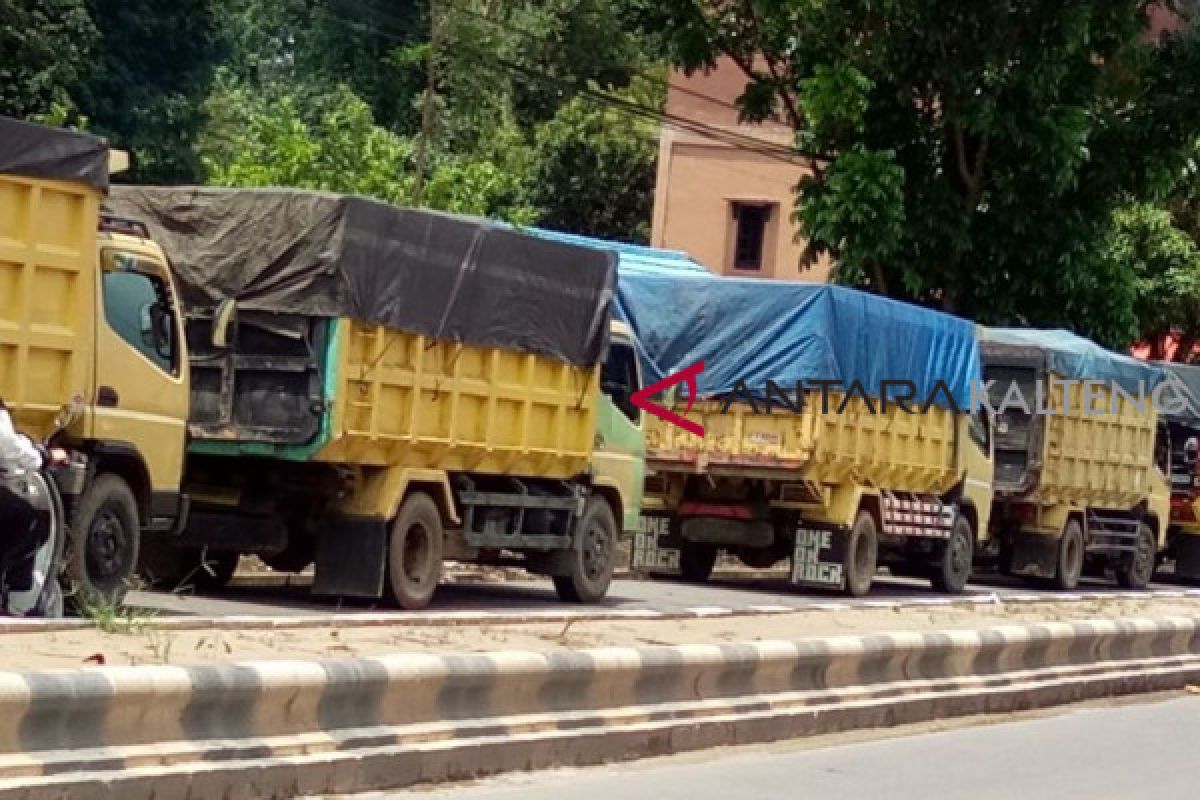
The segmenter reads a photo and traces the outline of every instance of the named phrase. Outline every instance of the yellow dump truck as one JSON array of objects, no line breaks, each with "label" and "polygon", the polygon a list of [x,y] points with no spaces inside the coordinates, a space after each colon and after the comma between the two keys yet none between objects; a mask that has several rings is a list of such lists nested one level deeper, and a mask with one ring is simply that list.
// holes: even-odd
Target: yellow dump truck
[{"label": "yellow dump truck", "polygon": [[77,469],[60,485],[69,517],[68,576],[80,591],[113,600],[122,597],[134,569],[143,533],[172,530],[187,512],[180,490],[188,400],[188,361],[173,287],[163,254],[138,224],[100,214],[108,183],[110,151],[101,139],[0,117],[0,395],[12,410],[18,427],[38,439],[49,435],[59,419],[71,422],[55,441],[72,451]]},{"label": "yellow dump truck", "polygon": [[996,501],[992,516],[994,555],[1003,570],[1068,589],[1075,587],[1084,573],[1100,575],[1111,571],[1122,586],[1141,589],[1151,580],[1160,550],[1165,546],[1170,510],[1170,489],[1167,479],[1169,448],[1162,434],[1157,405],[1163,401],[1161,368],[1110,352],[1066,331],[983,328],[981,344],[986,389],[995,418]]},{"label": "yellow dump truck", "polygon": [[300,570],[315,561],[315,593],[373,598],[388,594],[407,609],[430,603],[445,560],[520,566],[552,577],[562,599],[593,602],[604,595],[612,578],[618,535],[637,524],[642,480],[641,412],[628,401],[638,388],[639,368],[627,330],[610,331],[609,307],[615,273],[612,253],[549,241],[481,221],[403,209],[364,199],[309,192],[122,188],[110,202],[162,235],[185,300],[192,373],[191,436],[185,482],[192,504],[189,524],[178,538],[163,541],[142,563],[147,573],[214,581],[227,579],[240,553],[257,553],[278,570]]},{"label": "yellow dump truck", "polygon": [[690,391],[660,402],[677,418],[652,418],[647,429],[647,477],[643,530],[635,541],[633,564],[652,573],[679,574],[694,581],[708,578],[720,550],[734,554],[747,566],[764,569],[790,557],[792,583],[866,594],[879,564],[926,577],[942,591],[961,592],[970,574],[974,550],[989,528],[992,467],[987,415],[969,413],[970,386],[980,373],[974,326],[965,321],[839,287],[795,283],[742,281],[697,274],[647,270],[620,276],[620,307],[632,324],[652,378],[662,378],[648,392],[679,381],[668,373],[682,369],[696,380]]}]

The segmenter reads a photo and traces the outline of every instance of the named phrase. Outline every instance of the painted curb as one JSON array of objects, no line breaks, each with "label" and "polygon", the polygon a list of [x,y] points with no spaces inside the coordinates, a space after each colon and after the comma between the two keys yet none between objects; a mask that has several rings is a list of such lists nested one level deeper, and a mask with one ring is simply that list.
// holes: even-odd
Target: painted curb
[{"label": "painted curb", "polygon": [[0,674],[0,796],[26,798],[265,798],[395,787],[418,782],[468,778],[508,770],[597,763],[655,754],[980,713],[1025,709],[1116,694],[1174,689],[1200,680],[1200,617],[1117,619],[925,633],[897,633],[735,644],[439,655],[408,654],[322,662],[281,661],[198,667],[124,667]]}]

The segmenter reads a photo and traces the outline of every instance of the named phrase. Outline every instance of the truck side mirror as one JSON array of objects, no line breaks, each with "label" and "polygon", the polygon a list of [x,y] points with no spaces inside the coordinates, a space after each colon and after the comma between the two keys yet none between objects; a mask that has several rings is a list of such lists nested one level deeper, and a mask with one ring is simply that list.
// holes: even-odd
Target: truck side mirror
[{"label": "truck side mirror", "polygon": [[218,306],[213,316],[211,331],[211,345],[217,349],[229,348],[230,332],[236,320],[236,300],[232,298],[224,298]]}]

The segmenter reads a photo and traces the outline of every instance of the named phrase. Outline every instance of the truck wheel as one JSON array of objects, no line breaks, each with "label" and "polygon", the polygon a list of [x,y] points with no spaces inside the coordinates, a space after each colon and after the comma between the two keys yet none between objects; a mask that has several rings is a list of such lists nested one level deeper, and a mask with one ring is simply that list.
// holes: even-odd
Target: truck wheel
[{"label": "truck wheel", "polygon": [[123,601],[138,561],[140,531],[136,499],[124,479],[112,474],[100,474],[79,500],[70,526],[67,559],[67,576],[77,602],[85,604],[102,603],[116,605]]},{"label": "truck wheel", "polygon": [[716,545],[684,541],[680,549],[680,575],[684,580],[702,583],[709,579],[714,568],[718,553]]},{"label": "truck wheel", "polygon": [[1085,557],[1085,546],[1082,528],[1077,519],[1072,518],[1067,523],[1059,542],[1058,556],[1055,577],[1053,583],[1054,587],[1060,590],[1074,590],[1078,585],[1083,569]]},{"label": "truck wheel", "polygon": [[590,603],[598,601],[604,597],[611,583],[614,570],[617,535],[617,528],[611,508],[603,498],[593,496],[588,502],[583,515],[578,522],[575,548],[571,555],[571,574],[554,576],[553,580],[556,591],[560,599],[567,602]]},{"label": "truck wheel", "polygon": [[875,520],[869,511],[864,510],[859,512],[847,541],[843,567],[845,575],[845,592],[857,598],[869,593],[877,567],[878,545],[878,538]]},{"label": "truck wheel", "polygon": [[1140,590],[1146,588],[1152,580],[1156,563],[1157,547],[1153,530],[1145,523],[1140,523],[1136,544],[1136,550],[1125,557],[1115,571],[1118,584],[1123,588]]},{"label": "truck wheel", "polygon": [[424,492],[414,492],[404,502],[392,525],[388,551],[388,568],[386,574],[387,590],[402,609],[419,610],[428,606],[440,580],[444,539],[442,519],[436,503]]},{"label": "truck wheel", "polygon": [[955,520],[950,536],[946,542],[939,560],[932,573],[931,585],[940,592],[955,594],[961,593],[965,588],[970,576],[973,561],[974,536],[969,520],[960,514]]}]

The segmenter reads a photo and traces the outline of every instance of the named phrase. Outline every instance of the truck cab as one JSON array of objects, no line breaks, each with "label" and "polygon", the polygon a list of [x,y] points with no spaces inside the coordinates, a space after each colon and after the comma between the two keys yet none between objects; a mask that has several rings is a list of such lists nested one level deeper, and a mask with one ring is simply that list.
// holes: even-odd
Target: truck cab
[{"label": "truck cab", "polygon": [[606,494],[611,504],[620,509],[622,518],[618,522],[627,533],[638,531],[645,476],[645,412],[632,402],[632,396],[642,388],[641,371],[632,333],[627,325],[615,320],[611,323],[609,351],[601,371],[601,397],[597,412],[595,446],[592,459],[594,483],[598,491]]},{"label": "truck cab", "polygon": [[186,518],[186,501],[180,490],[189,399],[187,357],[177,300],[164,255],[139,223],[101,214],[95,249],[96,280],[94,296],[94,361],[78,418],[65,432],[66,440],[88,465],[81,485],[64,488],[64,500],[70,522],[65,562],[69,582],[86,595],[85,602],[116,602],[131,585],[144,536],[166,535]]},{"label": "truck cab", "polygon": [[7,165],[0,177],[0,390],[20,429],[39,440],[54,435],[54,443],[70,451],[74,467],[60,483],[69,529],[65,553],[67,577],[80,599],[108,603],[120,601],[133,577],[143,533],[170,529],[185,513],[180,484],[188,402],[188,367],[176,294],[162,252],[140,224],[101,213],[109,175],[129,161],[93,136],[0,118],[0,162]]}]

